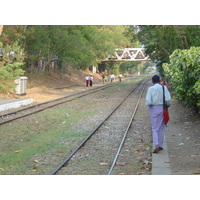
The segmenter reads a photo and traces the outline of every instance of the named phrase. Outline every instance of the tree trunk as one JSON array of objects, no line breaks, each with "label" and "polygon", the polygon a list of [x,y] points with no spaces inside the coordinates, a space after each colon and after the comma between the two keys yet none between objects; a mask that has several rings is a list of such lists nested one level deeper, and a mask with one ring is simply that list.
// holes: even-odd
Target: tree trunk
[{"label": "tree trunk", "polygon": [[3,25],[0,25],[0,36],[2,34],[3,30]]}]

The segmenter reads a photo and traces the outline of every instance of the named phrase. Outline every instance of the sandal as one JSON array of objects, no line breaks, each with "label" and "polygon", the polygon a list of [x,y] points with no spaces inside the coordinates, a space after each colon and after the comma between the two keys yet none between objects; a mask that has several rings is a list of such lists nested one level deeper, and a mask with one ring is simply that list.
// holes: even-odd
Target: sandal
[{"label": "sandal", "polygon": [[160,151],[160,147],[158,146],[157,145],[153,152],[154,153],[158,153]]}]

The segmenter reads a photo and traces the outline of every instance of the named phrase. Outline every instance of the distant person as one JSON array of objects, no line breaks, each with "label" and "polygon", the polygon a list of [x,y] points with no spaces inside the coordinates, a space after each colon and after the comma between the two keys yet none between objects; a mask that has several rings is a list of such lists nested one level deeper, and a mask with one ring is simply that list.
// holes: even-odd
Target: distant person
[{"label": "distant person", "polygon": [[122,78],[122,74],[120,73],[118,76],[119,81],[121,82]]},{"label": "distant person", "polygon": [[161,79],[160,84],[162,85],[166,85],[164,86],[168,87],[167,81],[165,80],[164,76],[161,76]]},{"label": "distant person", "polygon": [[[152,78],[152,82],[154,85],[148,88],[148,90],[146,96],[146,105],[149,107],[150,119],[151,124],[152,128],[153,141],[155,145],[155,150],[154,148],[153,153],[157,153],[161,150],[163,150],[163,142],[164,134],[165,124],[163,120],[163,89],[161,85],[160,84],[160,77],[156,75],[155,74]],[[171,97],[169,92],[166,86],[164,86],[165,94],[165,102],[166,102],[169,107],[171,103]]]},{"label": "distant person", "polygon": [[90,86],[94,85],[93,84],[93,78],[92,74],[90,74],[89,81]]},{"label": "distant person", "polygon": [[110,82],[112,82],[115,78],[114,74],[111,74],[110,77]]},{"label": "distant person", "polygon": [[90,78],[88,74],[85,78],[86,87],[88,87]]},{"label": "distant person", "polygon": [[105,76],[103,72],[102,77],[102,81],[104,85],[105,82]]}]

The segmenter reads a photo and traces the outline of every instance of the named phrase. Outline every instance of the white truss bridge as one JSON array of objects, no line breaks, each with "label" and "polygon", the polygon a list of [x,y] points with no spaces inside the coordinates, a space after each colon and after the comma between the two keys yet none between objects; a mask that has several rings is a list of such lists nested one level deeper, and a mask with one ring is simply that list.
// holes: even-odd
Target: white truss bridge
[{"label": "white truss bridge", "polygon": [[104,62],[109,61],[150,61],[150,59],[148,55],[145,55],[144,50],[146,49],[142,48],[126,48],[124,49],[116,49],[114,53],[116,55],[109,55],[108,58],[107,58],[103,60]]}]

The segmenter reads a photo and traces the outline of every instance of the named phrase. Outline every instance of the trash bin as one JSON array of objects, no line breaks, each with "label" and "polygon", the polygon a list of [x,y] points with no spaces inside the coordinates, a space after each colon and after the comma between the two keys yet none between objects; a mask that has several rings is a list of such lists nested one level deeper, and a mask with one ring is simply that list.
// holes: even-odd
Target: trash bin
[{"label": "trash bin", "polygon": [[16,87],[15,89],[16,93],[17,94],[22,95],[26,95],[26,83],[28,78],[24,76],[23,76],[21,77],[20,77],[16,79],[15,79],[14,83],[15,81]]}]

